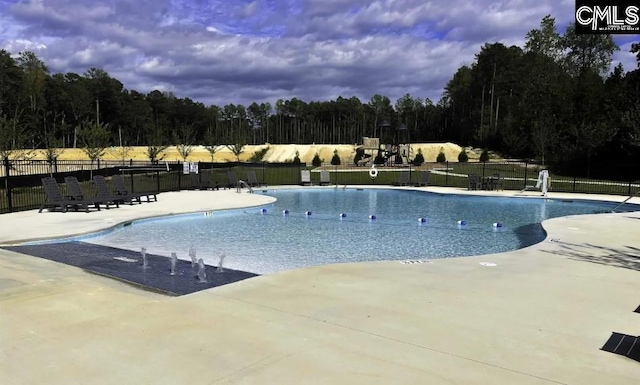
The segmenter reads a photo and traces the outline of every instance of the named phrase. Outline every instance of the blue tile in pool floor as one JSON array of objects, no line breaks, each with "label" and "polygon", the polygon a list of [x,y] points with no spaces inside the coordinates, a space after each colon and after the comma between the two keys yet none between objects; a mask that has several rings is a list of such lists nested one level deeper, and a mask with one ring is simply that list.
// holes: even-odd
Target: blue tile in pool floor
[{"label": "blue tile in pool floor", "polygon": [[78,267],[93,273],[123,281],[149,290],[153,290],[172,295],[183,295],[235,282],[257,276],[258,274],[224,268],[224,272],[219,273],[215,272],[216,266],[206,266],[207,282],[201,284],[196,276],[198,270],[193,268],[190,261],[178,260],[176,267],[176,275],[170,275],[170,258],[151,254],[147,254],[148,269],[143,268],[139,252],[80,242],[66,242],[64,243],[37,245],[7,246],[2,248],[8,250]]}]

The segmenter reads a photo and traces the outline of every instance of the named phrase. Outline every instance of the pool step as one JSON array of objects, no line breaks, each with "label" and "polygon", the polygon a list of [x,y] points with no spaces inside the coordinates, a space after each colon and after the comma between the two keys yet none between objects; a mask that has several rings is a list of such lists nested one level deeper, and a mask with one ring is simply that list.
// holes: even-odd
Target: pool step
[{"label": "pool step", "polygon": [[609,339],[601,349],[601,350],[624,356],[640,362],[640,337],[633,336],[614,332]]}]

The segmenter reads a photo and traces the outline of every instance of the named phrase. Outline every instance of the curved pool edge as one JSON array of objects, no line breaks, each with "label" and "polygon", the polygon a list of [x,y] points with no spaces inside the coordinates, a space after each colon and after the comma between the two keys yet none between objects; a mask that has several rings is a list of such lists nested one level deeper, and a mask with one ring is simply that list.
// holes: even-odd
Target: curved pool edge
[{"label": "curved pool edge", "polygon": [[[172,213],[146,217],[142,217],[118,223],[108,228],[102,229],[81,234],[75,234],[67,236],[32,240],[28,241],[21,241],[17,244],[12,244],[11,246],[39,245],[43,244],[67,242],[76,241],[80,241],[105,235],[131,225],[157,221],[161,221],[176,218],[184,218],[208,216],[215,213],[240,211],[251,208],[257,208],[271,205],[275,202],[256,205],[244,206],[243,207],[193,211],[180,213]],[[10,246],[8,245],[0,245],[1,246]]]},{"label": "curved pool edge", "polygon": [[[442,265],[466,266],[466,268],[477,268],[484,262],[497,263],[496,267],[501,267],[506,264],[517,265],[523,258],[529,260],[526,264],[535,264],[536,257],[548,254],[564,255],[562,251],[550,251],[550,249],[564,248],[567,244],[574,245],[575,239],[584,237],[585,233],[592,233],[599,230],[597,225],[593,225],[593,219],[611,215],[607,220],[617,221],[626,217],[640,220],[640,211],[630,213],[601,213],[572,215],[548,219],[540,224],[545,232],[545,237],[539,242],[521,248],[495,253],[452,257],[423,259],[413,258],[394,260],[364,261],[356,262],[340,262],[300,267],[263,274],[238,283],[245,285],[260,282],[277,282],[293,280],[297,281],[299,277],[318,274],[317,280],[322,280],[322,275],[328,272],[333,275],[338,274],[350,274],[356,271],[379,271],[391,273],[387,268],[394,266],[393,270],[405,268],[410,269],[426,269],[433,264]],[[587,231],[581,231],[569,237],[568,234],[576,230],[587,230],[587,229],[572,227],[592,223]],[[225,287],[225,290],[235,290],[231,287]],[[578,259],[567,255],[568,259]],[[587,238],[591,240],[592,236],[588,234]],[[602,237],[608,240],[612,237]],[[213,288],[218,290],[224,287]],[[621,234],[622,238],[627,234]]]},{"label": "curved pool edge", "polygon": [[[170,200],[162,205],[162,200],[130,206],[122,204],[120,208],[87,213],[39,213],[35,210],[23,212],[4,214],[0,217],[13,216],[17,218],[11,220],[12,224],[24,220],[39,218],[55,219],[51,225],[58,226],[66,224],[56,220],[68,215],[76,215],[82,218],[78,225],[86,225],[84,219],[99,216],[107,222],[99,225],[92,223],[93,228],[82,230],[71,230],[61,233],[28,238],[11,238],[11,229],[4,231],[4,226],[0,227],[0,246],[12,246],[30,244],[54,243],[58,239],[79,239],[90,238],[114,231],[132,223],[141,221],[167,218],[172,216],[195,215],[202,213],[219,211],[236,210],[273,204],[277,199],[266,194],[269,190],[292,189],[336,189],[336,186],[309,186],[287,185],[256,189],[260,194],[237,193],[233,190],[213,191],[197,191],[185,190],[163,193],[158,196]],[[620,196],[560,193],[549,193],[546,197],[536,193],[524,195],[520,192],[512,191],[470,191],[465,189],[445,187],[424,187],[369,185],[339,186],[338,188],[352,189],[394,189],[420,191],[448,195],[541,199],[564,200],[577,200],[618,203],[626,198]],[[219,201],[212,205],[199,205],[198,209],[172,210],[162,211],[162,206],[177,204],[183,204],[187,201],[183,198],[177,199],[178,195],[188,195],[204,197],[211,194],[216,194],[228,197],[232,195],[235,199]],[[109,213],[119,213],[130,207],[130,215],[120,220],[104,218]],[[553,218],[540,223],[546,235],[542,241],[524,248],[532,247],[546,240],[551,236],[544,223],[558,218]],[[245,197],[253,200],[257,197],[261,197],[258,202],[247,203],[239,199]],[[629,199],[628,204],[640,205],[640,197]],[[187,202],[199,204],[195,199]],[[579,216],[590,215],[604,215],[602,214],[584,214]],[[8,233],[8,239],[1,238]],[[520,248],[512,251],[524,249]],[[159,208],[155,204],[159,204]]]},{"label": "curved pool edge", "polygon": [[[48,212],[38,213],[37,209],[28,211],[4,214],[0,215],[0,246],[15,246],[20,244],[51,241],[63,238],[80,237],[89,237],[93,234],[112,231],[132,222],[179,215],[197,215],[198,213],[240,209],[263,206],[274,203],[276,199],[267,195],[242,193],[238,194],[233,190],[221,191],[181,191],[158,194],[158,201],[133,205],[122,205],[118,208],[104,209],[88,213],[82,212]],[[44,233],[43,235],[25,237],[24,235],[37,232]],[[211,201],[212,196],[217,199]]]}]

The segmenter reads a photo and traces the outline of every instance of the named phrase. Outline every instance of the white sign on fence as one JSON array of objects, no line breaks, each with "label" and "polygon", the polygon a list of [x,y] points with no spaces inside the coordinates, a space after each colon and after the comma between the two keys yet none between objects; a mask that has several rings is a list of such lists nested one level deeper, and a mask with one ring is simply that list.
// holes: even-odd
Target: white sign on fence
[{"label": "white sign on fence", "polygon": [[188,162],[183,162],[183,174],[189,174],[190,170],[190,163]]},{"label": "white sign on fence", "polygon": [[198,163],[196,162],[191,162],[190,165],[190,172],[197,174],[198,174]]}]

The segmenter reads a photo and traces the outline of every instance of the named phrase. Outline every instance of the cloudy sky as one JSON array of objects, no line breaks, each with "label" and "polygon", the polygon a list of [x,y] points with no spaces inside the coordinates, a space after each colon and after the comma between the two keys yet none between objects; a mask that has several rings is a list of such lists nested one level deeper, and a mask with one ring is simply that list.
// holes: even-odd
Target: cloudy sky
[{"label": "cloudy sky", "polygon": [[[367,102],[376,92],[388,96],[394,101],[406,93],[437,102],[447,82],[461,65],[471,63],[482,44],[495,41],[523,46],[526,32],[538,26],[543,16],[550,14],[555,18],[562,32],[568,23],[573,21],[574,0],[439,0],[159,0],[0,0],[0,47],[16,54],[22,50],[32,50],[41,57],[53,72],[84,72],[91,67],[101,68],[124,83],[124,87],[147,93],[155,89],[172,92],[179,97],[188,97],[207,104],[250,103],[297,97],[306,102],[356,96]],[[628,71],[636,68],[635,57],[628,52],[633,36],[616,39],[622,50],[614,56],[614,65],[621,61]]]}]

